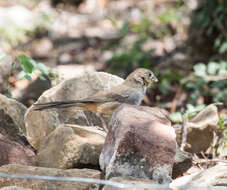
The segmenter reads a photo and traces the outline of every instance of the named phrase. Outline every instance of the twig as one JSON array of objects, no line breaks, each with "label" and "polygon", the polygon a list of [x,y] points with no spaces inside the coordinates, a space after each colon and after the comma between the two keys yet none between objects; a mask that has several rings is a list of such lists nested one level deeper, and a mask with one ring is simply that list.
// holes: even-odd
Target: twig
[{"label": "twig", "polygon": [[195,162],[199,164],[203,163],[212,162],[218,162],[227,163],[227,160],[215,159],[209,160],[211,159],[200,159],[196,160],[194,159]]},{"label": "twig", "polygon": [[185,145],[186,147],[187,137],[187,126],[188,120],[186,116],[186,114],[182,114],[182,120],[183,118],[182,125],[182,139],[180,149],[182,151],[184,151]]},{"label": "twig", "polygon": [[182,90],[182,86],[179,86],[175,95],[174,99],[173,99],[170,113],[174,113],[176,110],[176,108],[178,104],[179,98],[181,94]]}]

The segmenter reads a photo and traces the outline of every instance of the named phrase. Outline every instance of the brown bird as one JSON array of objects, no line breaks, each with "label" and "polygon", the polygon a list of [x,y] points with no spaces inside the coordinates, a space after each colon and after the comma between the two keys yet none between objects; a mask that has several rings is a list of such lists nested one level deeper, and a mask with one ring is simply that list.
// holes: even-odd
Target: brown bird
[{"label": "brown bird", "polygon": [[96,113],[100,116],[111,116],[113,112],[117,107],[123,103],[131,104],[135,105],[139,105],[143,99],[146,92],[146,90],[150,83],[158,81],[152,71],[142,68],[137,69],[128,76],[123,83],[108,90],[101,91],[89,97],[83,99],[67,101],[60,101],[50,102],[46,103],[34,104],[34,110],[42,110],[54,108],[63,108],[70,107],[74,106],[79,107],[82,109],[87,109],[92,111]]}]

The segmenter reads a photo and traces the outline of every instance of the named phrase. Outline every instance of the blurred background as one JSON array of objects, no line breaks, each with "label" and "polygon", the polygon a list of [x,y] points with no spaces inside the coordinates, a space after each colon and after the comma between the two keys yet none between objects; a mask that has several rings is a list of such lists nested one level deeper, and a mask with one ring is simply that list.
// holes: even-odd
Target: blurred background
[{"label": "blurred background", "polygon": [[36,101],[43,91],[56,84],[63,79],[93,71],[105,71],[122,77],[126,76],[137,67],[144,67],[153,70],[159,79],[159,83],[154,85],[149,89],[143,104],[151,106],[158,106],[167,109],[172,115],[172,120],[180,120],[180,113],[191,113],[202,110],[206,105],[216,102],[223,102],[224,105],[221,110],[223,117],[227,117],[227,11],[227,1],[223,0],[159,0],[153,1],[145,0],[42,0],[0,0],[0,93],[16,99],[29,106]]}]

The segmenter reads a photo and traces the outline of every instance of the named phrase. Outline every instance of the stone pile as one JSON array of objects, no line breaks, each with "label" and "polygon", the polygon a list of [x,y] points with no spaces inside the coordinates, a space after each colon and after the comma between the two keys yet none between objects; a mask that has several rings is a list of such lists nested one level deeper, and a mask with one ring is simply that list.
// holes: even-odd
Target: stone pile
[{"label": "stone pile", "polygon": [[[168,184],[164,189],[180,189],[182,186],[179,178],[171,183],[172,179],[182,175],[192,164],[191,153],[180,151],[177,145],[180,133],[178,128],[173,128],[168,118],[168,113],[163,109],[144,106],[137,106],[122,104],[114,113],[108,125],[108,131],[104,130],[102,118],[100,118],[93,112],[86,110],[81,110],[76,107],[61,109],[55,109],[40,111],[34,111],[32,106],[28,109],[18,102],[0,95],[0,173],[11,174],[21,174],[50,176],[79,177],[103,179],[121,183],[134,185],[145,184]],[[41,95],[37,102],[40,103],[53,101],[79,99],[88,97],[100,90],[111,88],[122,83],[123,79],[106,73],[98,72],[93,72],[84,76],[80,76],[66,80],[46,91]],[[121,188],[105,185],[101,186],[93,184],[77,182],[54,181],[29,179],[13,179],[0,177],[0,188],[23,189],[74,189],[81,190],[87,189],[92,190],[96,189],[111,190]],[[200,182],[204,185],[221,185],[216,181],[222,178],[222,185],[227,183],[226,166],[216,166],[216,168],[210,170],[214,173],[209,177],[210,181],[205,183],[205,177],[208,171],[197,174],[196,178],[198,183]],[[208,124],[200,128],[194,126],[195,130],[200,132],[201,139],[211,140],[212,136],[203,134],[201,130],[205,129],[209,132],[211,129],[207,129],[211,126],[213,130],[215,120],[213,120],[212,126]],[[191,152],[199,151],[199,146],[187,144],[188,150]],[[193,184],[193,177],[189,177],[187,181],[182,185]],[[195,118],[191,123],[198,123],[198,119]],[[205,146],[201,146],[201,150],[207,147],[207,141]],[[191,135],[188,142],[193,143]],[[191,130],[188,135],[194,134]],[[156,189],[148,187],[143,189]],[[216,172],[220,172],[217,178]],[[137,188],[130,187],[129,190]]]}]

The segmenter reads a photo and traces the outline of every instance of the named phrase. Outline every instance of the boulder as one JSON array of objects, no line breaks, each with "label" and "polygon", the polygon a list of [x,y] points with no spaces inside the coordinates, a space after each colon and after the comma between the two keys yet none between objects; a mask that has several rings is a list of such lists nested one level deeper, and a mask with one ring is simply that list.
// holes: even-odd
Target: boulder
[{"label": "boulder", "polygon": [[112,117],[107,135],[100,158],[100,165],[106,179],[117,176],[131,176],[139,178],[151,179],[159,183],[167,183],[171,181],[171,175],[174,162],[174,158],[176,151],[176,147],[175,132],[170,123],[165,112],[161,109],[142,106],[138,106],[123,104],[115,111]]},{"label": "boulder", "polygon": [[170,187],[174,190],[183,190],[188,189],[186,190],[203,189],[214,189],[210,186],[217,186],[217,190],[218,189],[222,190],[227,189],[227,165],[225,164],[220,164],[215,166],[193,174],[184,176],[176,179],[170,184]]},{"label": "boulder", "polygon": [[0,133],[0,166],[2,165],[11,164],[15,164],[30,165],[34,165],[36,162],[36,156],[34,152],[30,149],[16,142],[11,141],[2,135]]},{"label": "boulder", "polygon": [[41,146],[37,155],[38,157],[38,165],[44,167],[65,169],[70,168],[80,168],[84,167],[89,168],[99,168],[99,156],[101,152],[102,146],[104,144],[106,133],[92,127],[79,126],[75,125],[66,124],[57,127],[44,141]]},{"label": "boulder", "polygon": [[[96,170],[88,169],[74,169],[64,170],[51,168],[37,167],[30,166],[14,165],[7,165],[0,167],[0,173],[8,174],[23,175],[27,175],[31,177],[35,175],[36,176],[42,176],[59,177],[67,177],[88,178],[99,178],[100,176],[100,171]],[[42,179],[34,179],[20,178],[22,179],[14,178],[0,177],[0,188],[3,187],[12,185],[21,187],[26,188],[30,188],[33,190],[38,190],[42,189],[53,190],[51,189],[57,190],[61,190],[65,189],[70,190],[81,190],[90,189],[88,188],[92,186],[92,184],[84,183],[80,182],[66,181],[49,180],[45,177]]]},{"label": "boulder", "polygon": [[[218,110],[215,104],[211,104],[204,109],[186,123],[186,129],[187,127],[186,136],[186,144],[184,150],[191,153],[197,153],[202,151],[206,151],[211,145],[213,141],[214,135],[214,130],[215,132],[218,128],[218,123],[219,119]],[[182,125],[178,124],[177,124],[173,126],[175,129],[177,136],[177,142],[179,146],[181,145],[182,141],[182,137],[183,129]]]},{"label": "boulder", "polygon": [[92,73],[95,72],[95,69],[93,65],[82,65],[69,64],[65,65],[58,65],[57,67],[53,68],[52,72],[56,74],[58,77],[51,81],[53,87],[54,86],[55,86],[64,80],[73,79],[71,78],[79,77],[83,76],[88,73]]},{"label": "boulder", "polygon": [[[102,126],[102,122],[100,118],[94,113],[88,110],[82,110],[75,107],[60,109],[52,109],[40,111],[34,111],[32,105],[26,113],[25,118],[25,124],[27,132],[27,138],[30,143],[35,149],[39,150],[40,145],[49,134],[59,125],[64,123],[69,124],[75,124],[87,126]],[[108,89],[120,84],[123,82],[123,79],[113,75],[101,72],[92,72],[85,75],[70,79],[62,82],[56,86],[44,92],[41,96],[36,103],[41,103],[54,101],[71,100],[84,98],[88,97],[101,90]]]},{"label": "boulder", "polygon": [[0,95],[0,133],[4,136],[13,141],[15,141],[21,144],[26,144],[27,142],[24,136],[26,135],[26,131],[24,121],[24,115],[27,109],[24,105],[13,99],[8,98],[5,96],[1,94]]}]

